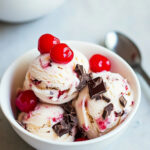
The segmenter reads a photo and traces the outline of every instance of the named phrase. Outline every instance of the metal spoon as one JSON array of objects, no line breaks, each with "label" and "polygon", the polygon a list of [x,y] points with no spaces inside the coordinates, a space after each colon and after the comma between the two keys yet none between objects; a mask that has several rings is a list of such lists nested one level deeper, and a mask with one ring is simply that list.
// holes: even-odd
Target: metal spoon
[{"label": "metal spoon", "polygon": [[105,41],[105,46],[109,49],[113,50],[124,59],[126,60],[131,67],[141,74],[148,84],[150,87],[150,78],[143,69],[141,65],[141,62],[142,60],[140,52],[137,46],[126,36],[121,33],[114,31],[113,32],[109,32],[106,36]]}]

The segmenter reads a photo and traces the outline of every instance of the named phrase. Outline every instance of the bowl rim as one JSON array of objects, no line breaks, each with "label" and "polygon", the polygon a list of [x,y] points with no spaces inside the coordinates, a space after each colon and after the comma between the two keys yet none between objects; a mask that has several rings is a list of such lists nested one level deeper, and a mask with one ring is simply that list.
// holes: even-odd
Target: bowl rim
[{"label": "bowl rim", "polygon": [[[68,40],[66,41],[62,41],[68,44],[77,44],[89,46],[96,47],[104,51],[106,51],[113,56],[117,57],[119,61],[123,62],[127,67],[134,77],[136,82],[137,92],[137,102],[129,116],[125,119],[123,123],[122,123],[117,127],[111,131],[104,135],[100,137],[95,138],[87,141],[77,142],[61,142],[50,140],[45,139],[31,133],[26,130],[20,126],[17,122],[14,117],[11,117],[11,115],[8,115],[6,110],[4,109],[3,104],[1,99],[0,98],[0,103],[1,109],[4,115],[12,126],[19,130],[21,133],[26,135],[35,140],[36,140],[49,144],[57,145],[62,146],[76,146],[96,143],[99,142],[106,140],[114,135],[115,135],[121,131],[121,130],[127,126],[134,116],[139,106],[140,102],[141,94],[141,90],[140,86],[139,81],[134,71],[133,70],[126,61],[121,58],[121,57],[110,50],[104,47],[103,46],[88,42],[80,41],[74,41]],[[2,77],[0,87],[0,97],[2,93],[1,91],[3,80],[5,76],[12,67],[24,57],[36,49],[32,49],[28,51],[21,56],[19,57],[12,63],[11,64],[5,72]]]}]

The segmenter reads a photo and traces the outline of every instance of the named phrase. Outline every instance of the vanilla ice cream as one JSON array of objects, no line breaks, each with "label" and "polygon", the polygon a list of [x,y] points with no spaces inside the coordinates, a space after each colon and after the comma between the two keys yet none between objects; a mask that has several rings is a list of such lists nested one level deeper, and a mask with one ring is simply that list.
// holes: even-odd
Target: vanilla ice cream
[{"label": "vanilla ice cream", "polygon": [[55,104],[60,104],[65,103],[71,100],[76,97],[78,93],[76,88],[80,82],[78,77],[74,70],[77,64],[83,65],[86,72],[88,72],[89,68],[89,64],[87,59],[83,54],[78,51],[74,51],[74,57],[72,61],[70,63],[66,64],[60,64],[52,62],[49,54],[45,54],[41,55],[34,60],[29,67],[29,68],[26,75],[24,85],[24,90],[31,89],[40,100],[42,102],[50,103]]},{"label": "vanilla ice cream", "polygon": [[[114,128],[122,122],[127,116],[131,110],[134,103],[133,94],[133,93],[126,79],[125,79],[120,75],[116,73],[107,72],[103,71],[105,72],[97,73],[93,73],[93,79],[99,80],[99,83],[94,82],[90,85],[89,86],[90,83],[80,92],[78,98],[74,102],[74,103],[79,121],[79,124],[81,128],[83,128],[87,135],[89,139],[95,138],[100,136],[108,132]],[[95,96],[91,95],[96,91],[100,93]],[[90,86],[93,86],[93,89],[90,89]],[[96,90],[96,86],[98,87]]]},{"label": "vanilla ice cream", "polygon": [[44,138],[48,140],[62,141],[66,142],[70,142],[74,141],[75,131],[76,133],[75,129],[76,128],[72,129],[72,134],[67,133],[62,135],[63,136],[58,136],[52,127],[61,121],[63,120],[64,111],[63,108],[57,105],[43,104],[38,104],[34,110],[28,113],[21,112],[18,117],[18,121],[23,125],[26,130],[36,135]]}]

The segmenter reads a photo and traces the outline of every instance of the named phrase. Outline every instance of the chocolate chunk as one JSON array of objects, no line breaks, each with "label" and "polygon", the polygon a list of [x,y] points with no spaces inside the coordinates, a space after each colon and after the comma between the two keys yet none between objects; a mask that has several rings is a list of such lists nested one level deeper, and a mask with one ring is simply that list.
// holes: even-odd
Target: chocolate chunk
[{"label": "chocolate chunk", "polygon": [[115,117],[119,117],[123,116],[125,112],[124,113],[124,109],[122,112],[116,112],[115,110],[114,114],[115,112]]},{"label": "chocolate chunk", "polygon": [[101,100],[102,98],[102,96],[100,95],[96,95],[95,98],[97,100]]},{"label": "chocolate chunk", "polygon": [[121,96],[119,99],[120,104],[124,107],[126,106],[127,102],[125,98],[123,97],[125,96]]},{"label": "chocolate chunk", "polygon": [[63,120],[59,122],[52,127],[56,134],[60,137],[65,134],[69,132],[70,128],[68,125],[69,124],[65,124],[67,123]]},{"label": "chocolate chunk", "polygon": [[85,71],[82,65],[77,64],[75,68],[75,72],[78,74],[79,78],[84,74],[85,74]]},{"label": "chocolate chunk", "polygon": [[76,113],[75,109],[72,105],[72,102],[68,102],[70,103],[66,103],[62,105],[63,109],[64,109],[65,113],[69,114],[73,114],[76,115]]},{"label": "chocolate chunk", "polygon": [[83,74],[80,78],[80,82],[77,88],[78,91],[80,91],[86,86],[88,82],[91,78],[90,74]]},{"label": "chocolate chunk", "polygon": [[100,77],[98,77],[93,79],[89,81],[88,82],[89,94],[92,100],[93,99],[97,97],[97,96],[101,94],[106,92],[106,87],[104,83],[102,78]]},{"label": "chocolate chunk", "polygon": [[80,127],[77,127],[77,132],[75,136],[75,139],[82,138],[87,138],[87,137],[86,133],[84,129]]},{"label": "chocolate chunk", "polygon": [[108,103],[110,102],[110,98],[106,97],[107,96],[102,95],[102,99]]},{"label": "chocolate chunk", "polygon": [[71,136],[72,132],[72,130],[75,126],[76,128],[78,124],[78,121],[74,107],[73,107],[71,102],[69,103],[63,104],[62,107],[63,107],[65,112],[63,116],[63,120],[53,126],[53,128],[55,132],[58,136],[61,136],[67,133],[69,133]]},{"label": "chocolate chunk", "polygon": [[71,129],[75,126],[77,126],[78,122],[78,121],[77,117],[71,114],[64,114],[64,121],[68,124],[69,124]]},{"label": "chocolate chunk", "polygon": [[77,64],[75,68],[75,72],[77,73],[80,80],[80,82],[77,88],[78,91],[80,91],[86,86],[88,82],[91,78],[91,74],[86,74],[85,70],[82,65]]},{"label": "chocolate chunk", "polygon": [[104,120],[108,117],[113,109],[113,104],[111,103],[107,105],[104,109],[102,116]]},{"label": "chocolate chunk", "polygon": [[107,102],[108,104],[110,102],[110,98],[107,97],[103,95],[96,95],[95,98],[97,100],[103,100]]},{"label": "chocolate chunk", "polygon": [[80,91],[87,85],[87,82],[83,76],[81,76],[80,82],[78,86],[77,85],[77,90]]}]

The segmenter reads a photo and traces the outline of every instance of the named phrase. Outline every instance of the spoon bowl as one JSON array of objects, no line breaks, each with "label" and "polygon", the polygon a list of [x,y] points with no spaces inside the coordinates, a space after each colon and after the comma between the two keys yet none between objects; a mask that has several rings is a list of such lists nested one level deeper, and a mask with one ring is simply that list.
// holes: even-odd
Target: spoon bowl
[{"label": "spoon bowl", "polygon": [[128,38],[128,37],[121,33],[116,31],[112,31],[107,34],[105,40],[105,46],[109,49],[113,50],[115,52],[125,60],[126,60],[131,67],[141,74],[148,84],[150,87],[150,79],[149,77],[143,69],[141,65],[142,59],[141,54],[139,49],[133,41]]},{"label": "spoon bowl", "polygon": [[135,67],[139,65],[140,63],[141,65],[141,56],[140,52],[138,48],[128,37],[124,35],[119,32],[110,32],[106,35],[105,46],[106,44],[109,49],[112,49],[123,58],[127,61],[130,66]]}]

